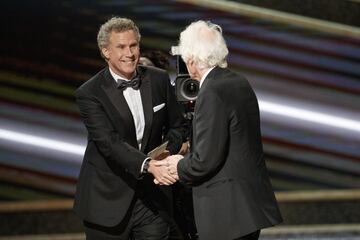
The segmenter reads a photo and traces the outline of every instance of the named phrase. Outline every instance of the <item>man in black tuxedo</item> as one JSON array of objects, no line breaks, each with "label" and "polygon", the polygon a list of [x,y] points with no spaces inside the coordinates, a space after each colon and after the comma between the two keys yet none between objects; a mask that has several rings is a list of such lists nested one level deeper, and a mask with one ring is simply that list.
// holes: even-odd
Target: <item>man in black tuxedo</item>
[{"label": "man in black tuxedo", "polygon": [[200,239],[209,240],[259,239],[260,229],[279,224],[282,220],[269,178],[264,158],[261,138],[259,110],[256,96],[249,83],[243,76],[228,69],[226,59],[228,51],[220,26],[205,21],[198,21],[191,24],[181,33],[178,49],[180,54],[186,65],[191,78],[200,81],[200,89],[196,102],[193,121],[193,139],[191,152],[183,157],[179,155],[171,156],[156,164],[167,166],[169,171],[180,179],[183,184],[193,186],[194,211],[196,224]]},{"label": "man in black tuxedo", "polygon": [[158,167],[153,164],[155,160],[151,159],[145,154],[163,142],[164,135],[169,141],[168,150],[173,154],[177,153],[181,146],[183,138],[183,119],[174,95],[171,89],[168,73],[157,68],[138,65],[140,54],[139,44],[140,40],[139,30],[131,19],[114,17],[102,25],[99,31],[97,40],[101,54],[109,65],[76,90],[76,98],[80,113],[88,132],[88,142],[78,181],[74,205],[75,212],[83,221],[87,239],[151,239],[155,240],[168,239],[170,228],[173,222],[171,218],[172,201],[171,190],[166,186],[158,186],[153,183],[154,178],[165,184],[170,184],[176,181],[167,171],[165,167]]}]

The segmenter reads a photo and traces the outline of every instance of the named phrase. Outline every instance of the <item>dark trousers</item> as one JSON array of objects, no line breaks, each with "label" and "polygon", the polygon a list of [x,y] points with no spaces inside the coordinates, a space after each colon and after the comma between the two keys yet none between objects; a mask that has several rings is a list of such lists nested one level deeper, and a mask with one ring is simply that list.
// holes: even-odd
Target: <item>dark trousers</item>
[{"label": "dark trousers", "polygon": [[132,211],[129,211],[129,213],[125,220],[126,224],[122,223],[116,226],[112,227],[106,227],[91,223],[87,222],[84,222],[84,228],[87,240],[134,240],[168,240],[171,232],[174,237],[171,239],[181,239],[181,237],[177,238],[176,234],[176,225],[163,219],[159,214],[153,211],[149,208],[139,199],[137,199],[134,204]]},{"label": "dark trousers", "polygon": [[258,240],[260,234],[260,230],[253,232],[249,234],[236,239],[233,240]]}]

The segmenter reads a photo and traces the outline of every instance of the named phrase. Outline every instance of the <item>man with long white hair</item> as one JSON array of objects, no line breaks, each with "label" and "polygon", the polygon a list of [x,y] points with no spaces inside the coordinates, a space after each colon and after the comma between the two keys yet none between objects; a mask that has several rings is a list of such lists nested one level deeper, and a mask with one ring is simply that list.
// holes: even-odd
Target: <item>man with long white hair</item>
[{"label": "man with long white hair", "polygon": [[282,220],[274,194],[265,163],[261,138],[259,110],[256,96],[245,77],[228,69],[226,60],[228,51],[220,26],[210,22],[198,21],[189,25],[180,35],[178,50],[186,65],[191,78],[200,81],[200,87],[194,111],[192,149],[184,158],[180,155],[174,155],[157,164],[167,165],[170,172],[179,178],[180,182],[193,187],[194,210],[196,223],[200,239],[209,240],[258,239],[261,229],[280,223]]}]

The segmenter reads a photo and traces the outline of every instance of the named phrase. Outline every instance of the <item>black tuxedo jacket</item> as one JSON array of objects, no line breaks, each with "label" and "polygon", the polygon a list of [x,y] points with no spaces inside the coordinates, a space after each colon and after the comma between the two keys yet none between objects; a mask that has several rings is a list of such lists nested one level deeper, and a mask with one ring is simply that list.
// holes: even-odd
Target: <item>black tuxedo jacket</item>
[{"label": "black tuxedo jacket", "polygon": [[216,67],[211,71],[204,81],[199,92],[194,111],[193,128],[193,143],[192,152],[187,155],[178,163],[178,172],[181,182],[193,186],[194,211],[196,223],[200,238],[208,240],[229,239],[235,239],[255,231],[278,223],[282,221],[264,161],[260,129],[259,111],[257,99],[251,87],[245,78],[227,69]]},{"label": "black tuxedo jacket", "polygon": [[[170,132],[177,137],[181,138],[183,119],[170,84],[168,76],[165,71],[156,68],[139,66],[137,71],[141,79],[140,92],[144,110],[145,126],[141,147],[139,152],[133,117],[121,90],[117,89],[115,81],[111,75],[108,67],[101,71],[77,89],[76,98],[80,113],[88,132],[88,141],[78,181],[74,204],[74,209],[77,215],[83,220],[103,226],[114,226],[120,223],[124,218],[129,209],[135,194],[148,196],[160,212],[169,212],[171,208],[171,193],[169,187],[158,187],[152,182],[153,178],[149,176],[141,177],[141,167],[146,157],[146,153],[162,143],[164,134]],[[176,143],[181,145],[182,138]],[[174,149],[181,147],[177,145]]]}]

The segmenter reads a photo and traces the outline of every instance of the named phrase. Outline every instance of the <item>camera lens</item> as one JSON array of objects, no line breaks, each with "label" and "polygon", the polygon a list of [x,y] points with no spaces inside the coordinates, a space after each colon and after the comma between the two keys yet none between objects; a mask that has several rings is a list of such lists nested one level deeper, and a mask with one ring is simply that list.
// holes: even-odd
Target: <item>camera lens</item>
[{"label": "camera lens", "polygon": [[182,84],[181,88],[181,92],[184,97],[189,100],[195,100],[197,96],[199,89],[199,85],[198,81],[191,79],[186,79]]},{"label": "camera lens", "polygon": [[186,85],[185,83],[184,89],[184,93],[185,91],[186,95],[190,96],[194,96],[196,95],[198,90],[198,86],[193,82],[191,82],[189,81]]}]

